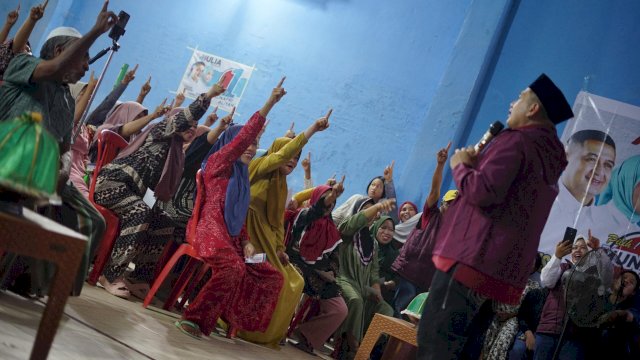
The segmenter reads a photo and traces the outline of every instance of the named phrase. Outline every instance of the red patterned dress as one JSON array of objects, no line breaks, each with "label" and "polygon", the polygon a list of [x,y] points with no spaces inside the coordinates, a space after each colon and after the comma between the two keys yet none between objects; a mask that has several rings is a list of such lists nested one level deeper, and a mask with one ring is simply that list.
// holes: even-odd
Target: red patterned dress
[{"label": "red patterned dress", "polygon": [[205,191],[200,218],[197,225],[195,249],[212,268],[212,276],[189,307],[184,313],[183,318],[198,324],[203,334],[208,335],[214,330],[218,317],[239,330],[254,331],[263,331],[268,327],[283,284],[283,278],[279,271],[267,262],[259,264],[245,264],[242,244],[250,240],[244,226],[239,236],[233,237],[229,235],[223,215],[228,184],[231,176],[234,163],[254,140],[264,125],[265,119],[257,111],[232,141],[210,156],[207,162],[203,178]]}]

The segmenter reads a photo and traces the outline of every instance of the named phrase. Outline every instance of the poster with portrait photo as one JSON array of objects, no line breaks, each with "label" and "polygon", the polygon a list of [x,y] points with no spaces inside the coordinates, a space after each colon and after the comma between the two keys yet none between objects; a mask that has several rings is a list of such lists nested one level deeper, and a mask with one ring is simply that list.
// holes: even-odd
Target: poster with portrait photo
[{"label": "poster with portrait photo", "polygon": [[579,92],[573,107],[575,117],[568,121],[561,138],[567,152],[568,165],[558,182],[559,194],[555,201],[541,236],[539,251],[550,255],[554,253],[557,243],[562,240],[567,226],[575,227],[579,236],[587,237],[590,229],[593,235],[601,240],[602,246],[609,247],[617,252],[617,261],[625,267],[640,273],[640,211],[638,202],[640,198],[640,107],[635,106],[585,92]]},{"label": "poster with portrait photo", "polygon": [[254,69],[254,67],[246,65],[195,49],[194,50],[177,90],[178,93],[184,92],[186,98],[195,99],[201,94],[205,92],[216,83],[222,80],[223,85],[226,89],[225,93],[211,100],[211,106],[218,106],[222,111],[230,112],[234,106],[237,107],[245,90]]}]

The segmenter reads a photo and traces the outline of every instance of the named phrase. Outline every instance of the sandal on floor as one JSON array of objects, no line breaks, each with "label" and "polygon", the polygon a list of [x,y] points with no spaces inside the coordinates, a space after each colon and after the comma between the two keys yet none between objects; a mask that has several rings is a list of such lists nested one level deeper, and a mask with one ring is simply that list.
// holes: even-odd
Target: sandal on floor
[{"label": "sandal on floor", "polygon": [[202,334],[200,329],[198,325],[188,320],[179,320],[174,323],[174,324],[181,332],[193,338],[200,340],[202,340],[202,336],[197,335],[188,331],[184,329],[183,325],[186,325],[201,334]]},{"label": "sandal on floor", "polygon": [[118,279],[111,283],[103,276],[100,276],[98,282],[106,291],[113,295],[124,299],[128,299],[130,295],[130,292],[126,285],[122,280]]},{"label": "sandal on floor", "polygon": [[292,341],[292,345],[298,349],[307,353],[314,356],[317,356],[317,354],[315,354],[312,347],[304,340],[301,340],[296,343],[293,343]]}]

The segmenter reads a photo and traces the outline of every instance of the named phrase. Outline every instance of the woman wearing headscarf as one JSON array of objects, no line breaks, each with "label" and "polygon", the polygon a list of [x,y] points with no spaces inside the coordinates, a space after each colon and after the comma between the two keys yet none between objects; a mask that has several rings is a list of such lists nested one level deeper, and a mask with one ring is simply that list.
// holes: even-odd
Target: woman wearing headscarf
[{"label": "woman wearing headscarf", "polygon": [[389,216],[384,215],[380,217],[371,227],[371,234],[375,237],[378,247],[379,274],[380,278],[381,290],[384,300],[393,307],[395,302],[393,302],[396,286],[396,273],[392,268],[392,264],[399,255],[399,251],[393,237],[395,226],[393,219]]},{"label": "woman wearing headscarf", "polygon": [[418,209],[416,204],[410,201],[406,201],[398,207],[398,223],[396,224],[393,238],[401,244],[404,244],[407,240],[412,230],[415,229],[421,217],[421,211],[419,214]]},{"label": "woman wearing headscarf", "polygon": [[[377,176],[373,178],[367,186],[367,195],[357,194],[353,195],[331,213],[336,224],[340,224],[348,217],[352,214],[357,202],[367,197],[372,199],[376,203],[384,199],[396,199],[396,194],[393,179],[393,171],[395,160],[383,170],[383,176]],[[388,214],[397,222],[396,215],[395,213]]]},{"label": "woman wearing headscarf", "polygon": [[287,244],[290,261],[301,270],[304,278],[304,293],[308,296],[319,300],[320,313],[297,327],[299,342],[294,346],[309,353],[313,353],[313,349],[320,349],[340,325],[347,315],[347,308],[336,281],[339,266],[338,261],[337,247],[342,241],[336,226],[331,217],[331,212],[335,204],[336,199],[343,191],[343,178],[341,182],[333,186],[321,185],[313,189],[310,200],[310,208],[298,210],[294,217],[291,233],[286,235],[291,237]]},{"label": "woman wearing headscarf", "polygon": [[220,317],[233,328],[251,331],[265,331],[274,311],[283,282],[283,276],[270,263],[245,264],[244,258],[254,256],[255,250],[249,240],[244,224],[250,200],[249,163],[255,154],[258,142],[257,138],[265,123],[265,118],[273,106],[281,99],[285,92],[283,88],[277,87],[261,110],[255,113],[245,126],[236,125],[229,127],[213,145],[206,160],[202,163],[204,187],[203,201],[199,218],[191,221],[197,221],[196,236],[194,247],[198,253],[212,268],[212,276],[184,313],[182,319],[175,324],[180,330],[190,336],[198,338],[216,331],[215,326]]},{"label": "woman wearing headscarf", "polygon": [[[77,134],[71,147],[71,153],[70,174],[69,178],[76,188],[87,198],[89,193],[88,187],[85,179],[87,164],[89,161],[89,153],[90,145],[93,141],[93,132],[95,129],[89,126],[88,123],[81,123],[82,117],[88,105],[89,100],[97,84],[97,79],[94,78],[92,73],[89,83],[79,82],[69,85],[70,94],[76,102],[76,106],[74,114],[74,127],[73,134]],[[99,109],[109,105],[115,93],[120,96],[121,92],[119,93],[114,90],[103,101],[87,118],[90,120]],[[125,89],[129,82],[133,80],[135,76],[135,69],[125,75],[120,86],[115,89],[123,88]],[[105,121],[104,116],[98,126]]]},{"label": "woman wearing headscarf", "polygon": [[275,140],[264,156],[254,159],[249,166],[249,170],[251,185],[251,202],[247,217],[247,228],[251,242],[258,253],[267,253],[267,259],[284,275],[284,284],[275,310],[268,328],[263,332],[243,332],[239,334],[244,339],[265,345],[272,348],[279,348],[279,342],[284,339],[289,324],[302,293],[304,282],[302,277],[289,262],[284,245],[284,212],[288,194],[286,178],[296,167],[303,147],[316,132],[326,130],[329,126],[329,119],[331,109],[327,115],[317,120],[307,129],[293,139],[287,138],[279,138]]},{"label": "woman wearing headscarf", "polygon": [[179,243],[183,242],[187,223],[192,214],[195,200],[196,188],[196,173],[201,167],[201,165],[220,136],[229,126],[232,121],[233,113],[224,117],[214,129],[204,126],[198,126],[196,129],[196,137],[190,143],[186,144],[184,167],[181,180],[173,197],[167,201],[156,201],[154,207],[162,210],[171,218],[174,228],[173,236],[175,242]]},{"label": "woman wearing headscarf", "polygon": [[436,166],[427,198],[423,206],[423,210],[395,228],[394,240],[405,242],[392,266],[392,270],[397,274],[396,281],[396,290],[394,300],[394,316],[399,317],[402,312],[418,294],[428,291],[435,271],[435,266],[431,258],[437,232],[442,216],[446,211],[449,205],[457,195],[457,191],[449,191],[443,196],[441,206],[437,203],[440,198],[444,167],[448,158],[450,143],[447,147],[439,150],[436,155]]},{"label": "woman wearing headscarf", "polygon": [[387,199],[376,203],[370,198],[365,198],[358,201],[355,205],[352,215],[345,219],[338,227],[343,241],[339,248],[339,273],[337,280],[348,308],[348,315],[338,332],[340,336],[344,337],[342,345],[347,347],[344,356],[348,359],[352,359],[375,312],[391,316],[394,310],[383,299],[381,292],[379,270],[378,248],[376,240],[370,229],[371,224],[381,212],[391,211],[395,204],[395,199]]},{"label": "woman wearing headscarf", "polygon": [[[137,266],[131,278],[147,283],[151,281],[156,261],[174,228],[164,228],[167,223],[161,214],[155,214],[143,200],[147,189],[153,189],[156,197],[162,201],[167,201],[173,196],[181,178],[184,165],[183,141],[189,141],[194,137],[198,119],[203,115],[209,106],[211,99],[225,91],[221,85],[217,84],[206,93],[200,95],[188,108],[149,127],[125,148],[114,161],[102,168],[97,179],[94,197],[96,203],[115,212],[120,218],[120,236],[116,239],[110,262],[105,268],[103,275],[99,280],[106,290],[115,296],[128,297],[130,293],[124,281],[124,273],[129,263],[133,261]],[[148,241],[152,238],[157,240],[159,234],[166,234],[164,241]],[[168,109],[164,108],[155,111],[160,114],[165,113]],[[149,233],[157,236],[149,237]]]},{"label": "woman wearing headscarf", "polygon": [[611,178],[608,185],[598,199],[598,205],[603,205],[612,203],[618,211],[612,210],[619,227],[625,229],[631,224],[635,226],[640,226],[640,155],[636,155],[628,158],[620,165],[612,171]]},{"label": "woman wearing headscarf", "polygon": [[[135,137],[152,121],[164,115],[167,112],[158,112],[158,109],[163,109],[166,101],[166,99],[153,113],[149,114],[147,108],[136,102],[128,101],[116,106],[115,110],[106,118],[105,122],[96,129],[96,134],[98,134],[103,130],[110,130],[117,133],[128,142],[135,140]],[[89,156],[92,162],[96,160],[97,152],[97,135],[94,136],[90,147]]]}]

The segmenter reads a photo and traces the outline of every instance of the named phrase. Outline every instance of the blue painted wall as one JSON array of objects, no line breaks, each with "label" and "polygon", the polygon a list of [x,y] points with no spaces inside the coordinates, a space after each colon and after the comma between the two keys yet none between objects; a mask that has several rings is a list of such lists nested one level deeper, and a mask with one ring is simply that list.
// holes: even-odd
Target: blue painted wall
[{"label": "blue painted wall", "polygon": [[[361,193],[371,177],[380,173],[386,164],[395,159],[399,198],[423,202],[435,163],[434,151],[452,138],[456,147],[476,142],[491,121],[506,118],[510,100],[543,70],[551,76],[572,101],[588,75],[590,92],[640,106],[639,52],[640,28],[636,25],[640,12],[640,3],[634,0],[604,1],[501,0],[489,2],[477,0],[438,1],[434,0],[375,1],[371,0],[196,0],[185,2],[164,0],[112,1],[109,7],[116,12],[122,8],[131,14],[130,22],[98,98],[104,97],[123,62],[141,65],[137,78],[122,99],[133,99],[148,75],[153,75],[152,90],[144,105],[154,106],[176,88],[190,56],[189,46],[257,67],[238,111],[245,118],[260,107],[281,75],[287,75],[287,96],[274,110],[262,146],[269,146],[269,140],[284,133],[292,120],[301,131],[331,106],[335,109],[331,129],[314,137],[306,149],[313,151],[313,178],[319,183],[335,172],[348,174],[346,195]],[[35,50],[41,46],[44,34],[60,25],[73,26],[85,33],[92,25],[102,2],[98,0],[52,0],[32,39]],[[302,176],[299,168],[289,179],[293,189],[300,189]],[[0,13],[5,14],[18,3],[13,0],[0,2]],[[92,55],[109,44],[105,35],[92,47]],[[21,23],[33,2],[23,0]],[[92,67],[100,73],[104,59]]]},{"label": "blue painted wall", "polygon": [[[501,54],[481,100],[481,105],[468,129],[463,144],[475,143],[487,129],[489,124],[496,120],[506,121],[510,102],[532,81],[542,72],[546,72],[563,91],[568,100],[572,105],[578,92],[583,89],[598,95],[640,106],[640,47],[640,27],[637,22],[640,15],[640,2],[632,0],[608,1],[591,0],[585,1],[570,0],[558,1],[546,0],[534,1],[522,0],[507,36]],[[558,127],[559,135],[564,130],[563,125]]]},{"label": "blue painted wall", "polygon": [[[145,102],[146,106],[154,106],[176,89],[191,54],[187,47],[193,47],[257,67],[237,111],[245,118],[261,106],[281,76],[287,75],[286,87],[288,94],[272,112],[271,121],[261,145],[267,147],[271,139],[284,133],[292,120],[296,122],[296,130],[301,131],[330,107],[334,108],[331,128],[313,138],[307,147],[312,153],[314,179],[319,184],[334,173],[347,174],[346,195],[364,191],[369,179],[380,174],[387,164],[396,159],[396,180],[411,172],[404,167],[441,78],[448,65],[450,56],[470,1],[462,0],[444,2],[419,0],[394,2],[361,0],[240,0],[219,1],[201,0],[187,2],[139,0],[134,2],[115,0],[109,4],[113,11],[124,9],[132,15],[125,35],[120,41],[121,47],[107,73],[108,85],[112,84],[122,63],[141,63],[137,78],[122,99],[134,99],[143,81],[151,74],[153,90]],[[48,30],[63,25],[77,27],[83,34],[91,27],[102,1],[71,1],[66,11],[60,10],[61,16],[49,23]],[[302,188],[302,172],[299,168],[289,179],[291,188]],[[92,55],[109,44],[105,35],[91,49]],[[101,70],[104,60],[93,65],[97,73]],[[106,95],[107,84],[98,93],[99,99]]]}]

